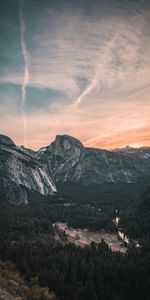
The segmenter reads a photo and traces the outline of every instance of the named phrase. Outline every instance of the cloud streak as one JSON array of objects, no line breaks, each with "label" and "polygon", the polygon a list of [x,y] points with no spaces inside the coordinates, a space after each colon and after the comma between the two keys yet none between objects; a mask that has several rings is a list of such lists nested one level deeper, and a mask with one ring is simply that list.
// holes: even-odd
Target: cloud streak
[{"label": "cloud streak", "polygon": [[29,57],[28,52],[25,41],[25,36],[24,36],[26,28],[25,25],[22,8],[22,0],[19,0],[19,11],[20,29],[20,38],[22,53],[23,58],[24,62],[24,75],[22,84],[21,93],[22,98],[21,105],[22,114],[23,126],[24,133],[23,136],[23,144],[26,145],[26,137],[27,121],[25,109],[26,103],[26,89],[28,85],[29,81]]},{"label": "cloud streak", "polygon": [[111,53],[114,47],[114,42],[115,44],[116,37],[110,41],[106,43],[105,47],[105,51],[103,55],[100,60],[100,62],[98,62],[98,66],[95,74],[91,82],[85,89],[77,98],[73,104],[73,108],[76,109],[84,99],[86,96],[90,94],[100,81],[103,76],[102,69],[103,65],[105,64],[109,64],[109,63],[111,59]]},{"label": "cloud streak", "polygon": [[[24,138],[25,142],[36,148],[54,138],[56,134],[69,134],[77,137],[88,146],[100,147],[104,145],[110,147],[109,138],[114,146],[118,139],[117,132],[120,128],[119,135],[127,138],[122,132],[126,131],[135,133],[134,128],[148,128],[150,123],[149,89],[150,77],[150,39],[149,35],[150,17],[150,9],[144,5],[140,5],[141,1],[134,1],[104,0],[91,3],[92,12],[88,7],[84,8],[85,1],[76,1],[84,3],[82,7],[77,5],[72,6],[70,1],[70,5],[64,5],[65,1],[58,7],[51,5],[52,1],[32,1],[20,0],[19,13],[20,27],[17,22],[17,41],[14,35],[9,45],[18,44],[15,56],[11,57],[14,63],[8,64],[5,70],[0,68],[0,81],[4,91],[0,91],[0,98],[5,102],[6,94],[13,98],[12,91],[14,91],[14,101],[21,106],[24,131]],[[23,81],[22,78],[22,65],[17,57],[22,53],[23,58]],[[9,59],[12,55],[11,46],[8,51]],[[19,96],[21,85],[21,103]],[[19,130],[22,134],[22,123]],[[135,142],[141,140],[137,136]],[[22,52],[19,47],[19,37]],[[10,105],[5,104],[9,109]],[[28,127],[25,121],[28,120]],[[27,19],[27,28],[25,25]],[[1,124],[5,127],[0,119]]]}]

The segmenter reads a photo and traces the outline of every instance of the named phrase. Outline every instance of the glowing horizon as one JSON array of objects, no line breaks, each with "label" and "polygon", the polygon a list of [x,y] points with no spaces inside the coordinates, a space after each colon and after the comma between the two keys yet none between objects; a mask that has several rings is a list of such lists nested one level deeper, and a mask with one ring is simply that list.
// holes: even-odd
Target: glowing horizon
[{"label": "glowing horizon", "polygon": [[[116,141],[115,139],[110,137],[106,139],[102,138],[100,142],[95,142],[91,140],[87,141],[79,139],[79,138],[80,137],[71,135],[68,133],[63,133],[59,134],[58,132],[58,135],[68,135],[73,137],[79,140],[84,146],[85,147],[90,148],[94,148],[108,150],[112,150],[125,148],[129,147],[137,149],[144,147],[150,147],[150,144],[149,133],[145,135],[146,129],[142,132],[144,132],[141,142],[136,142],[137,139],[136,138],[135,132],[133,132],[133,138],[132,136],[132,132],[126,134],[129,136],[131,136],[127,139],[124,135],[121,139],[121,136],[119,137],[118,138],[116,134]],[[28,148],[29,148],[36,151],[43,147],[47,146],[53,142],[55,140],[56,136],[54,136],[50,138],[48,137],[46,138],[40,142],[37,143],[36,139],[35,141],[34,139],[28,142]],[[26,146],[22,144],[14,140],[15,144],[19,146]],[[136,140],[135,141],[135,142],[132,141]]]}]

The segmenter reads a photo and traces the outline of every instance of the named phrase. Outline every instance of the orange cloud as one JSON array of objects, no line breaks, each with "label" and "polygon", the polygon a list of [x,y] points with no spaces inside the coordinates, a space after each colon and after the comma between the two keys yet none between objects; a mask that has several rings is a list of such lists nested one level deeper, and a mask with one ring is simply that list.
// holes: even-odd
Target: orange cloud
[{"label": "orange cloud", "polygon": [[105,149],[112,149],[126,147],[127,145],[133,147],[150,146],[150,127],[145,127],[137,129],[124,131],[116,133],[115,135],[109,136],[107,138],[103,139],[99,138],[96,142],[92,141],[88,143],[86,143],[86,146],[91,147],[93,147]]}]

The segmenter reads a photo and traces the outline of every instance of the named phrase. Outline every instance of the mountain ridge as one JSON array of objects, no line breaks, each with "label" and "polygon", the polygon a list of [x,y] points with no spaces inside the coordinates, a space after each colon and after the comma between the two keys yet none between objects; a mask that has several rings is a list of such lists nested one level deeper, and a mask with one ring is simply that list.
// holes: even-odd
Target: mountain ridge
[{"label": "mountain ridge", "polygon": [[46,159],[50,164],[53,176],[56,181],[71,181],[80,182],[84,184],[100,184],[106,182],[131,182],[136,181],[137,177],[150,174],[150,148],[147,154],[147,147],[144,153],[137,153],[137,150],[131,153],[119,151],[112,151],[101,149],[92,148],[86,147],[81,143],[77,140],[75,140],[75,143],[72,143],[72,137],[65,135],[61,136],[57,136],[55,140],[45,149],[47,150],[41,152],[37,151],[36,155],[38,159]]},{"label": "mountain ridge", "polygon": [[96,184],[101,185],[105,183],[128,183],[128,184],[136,182],[141,178],[150,177],[150,149],[149,147],[132,150],[127,147],[127,151],[123,150],[113,151],[86,147],[77,139],[68,135],[57,135],[54,141],[45,147],[40,148],[37,152],[22,146],[16,146],[12,140],[8,137],[0,134],[0,162],[1,184],[8,197],[13,198],[12,202],[14,202],[16,194],[18,199],[20,198],[21,203],[27,204],[28,202],[25,190],[26,188],[38,192],[43,195],[51,195],[57,191],[57,182],[67,183],[66,182],[78,183],[82,185],[91,185]]}]

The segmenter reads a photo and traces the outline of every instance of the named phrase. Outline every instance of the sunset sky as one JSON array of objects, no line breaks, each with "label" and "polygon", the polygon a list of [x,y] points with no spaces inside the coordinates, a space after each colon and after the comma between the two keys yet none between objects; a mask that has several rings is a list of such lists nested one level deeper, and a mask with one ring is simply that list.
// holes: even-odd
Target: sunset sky
[{"label": "sunset sky", "polygon": [[57,134],[69,134],[81,140],[86,146],[110,149],[129,145],[135,147],[150,146],[150,0],[144,0],[21,0],[1,0],[0,15],[0,133],[10,136],[15,142],[36,149],[48,144],[53,140]]}]

